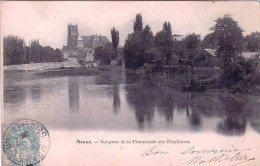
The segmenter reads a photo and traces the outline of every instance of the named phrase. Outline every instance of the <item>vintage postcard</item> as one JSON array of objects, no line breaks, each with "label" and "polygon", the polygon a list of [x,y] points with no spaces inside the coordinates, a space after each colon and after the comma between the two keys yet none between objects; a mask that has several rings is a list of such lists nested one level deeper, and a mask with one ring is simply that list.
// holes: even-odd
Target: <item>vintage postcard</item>
[{"label": "vintage postcard", "polygon": [[1,146],[1,165],[6,166],[166,166],[260,166],[260,3],[256,1],[247,2],[243,1],[190,2],[152,1],[91,1],[87,2],[81,1],[5,1],[0,3],[1,7],[1,104]]}]

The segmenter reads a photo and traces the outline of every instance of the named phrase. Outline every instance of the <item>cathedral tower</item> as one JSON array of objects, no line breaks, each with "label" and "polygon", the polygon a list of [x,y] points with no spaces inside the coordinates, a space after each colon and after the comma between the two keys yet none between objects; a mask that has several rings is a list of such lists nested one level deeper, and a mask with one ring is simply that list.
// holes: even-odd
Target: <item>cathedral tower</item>
[{"label": "cathedral tower", "polygon": [[74,51],[77,45],[77,41],[78,37],[79,34],[78,33],[78,27],[76,23],[76,25],[68,24],[68,32],[67,43],[68,49],[73,49]]}]

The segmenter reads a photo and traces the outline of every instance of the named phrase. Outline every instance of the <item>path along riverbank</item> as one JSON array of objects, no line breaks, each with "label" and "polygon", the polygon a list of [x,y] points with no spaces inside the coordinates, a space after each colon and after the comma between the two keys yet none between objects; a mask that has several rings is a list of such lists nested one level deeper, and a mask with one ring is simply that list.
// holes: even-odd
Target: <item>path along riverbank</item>
[{"label": "path along riverbank", "polygon": [[75,62],[51,62],[47,63],[40,63],[22,64],[16,65],[4,66],[4,70],[7,71],[40,71],[52,69],[67,68],[78,68],[82,67],[79,63]]}]

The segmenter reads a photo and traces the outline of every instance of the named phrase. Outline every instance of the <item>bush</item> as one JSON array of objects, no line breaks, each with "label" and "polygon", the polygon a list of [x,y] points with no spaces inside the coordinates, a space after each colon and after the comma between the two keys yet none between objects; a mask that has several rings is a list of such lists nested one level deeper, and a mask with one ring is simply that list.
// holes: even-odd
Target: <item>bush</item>
[{"label": "bush", "polygon": [[260,75],[259,70],[257,66],[257,62],[255,61],[246,61],[243,57],[239,57],[234,61],[233,61],[229,66],[224,69],[221,75],[220,86],[224,87],[231,90],[235,92],[241,92],[250,91],[256,88],[260,83]]}]

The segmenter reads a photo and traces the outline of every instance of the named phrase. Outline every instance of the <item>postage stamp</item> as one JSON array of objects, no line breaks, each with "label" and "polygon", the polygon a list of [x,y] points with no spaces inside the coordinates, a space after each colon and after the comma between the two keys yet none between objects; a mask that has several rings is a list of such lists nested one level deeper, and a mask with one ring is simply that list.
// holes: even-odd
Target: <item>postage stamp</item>
[{"label": "postage stamp", "polygon": [[5,130],[3,141],[3,145],[4,151],[8,160],[15,164],[20,165],[35,165],[42,161],[44,159],[48,152],[50,144],[50,139],[48,131],[42,124],[34,120],[28,120],[30,119],[26,120],[19,120],[7,127],[6,132]]}]

